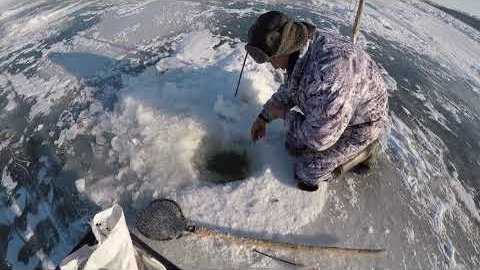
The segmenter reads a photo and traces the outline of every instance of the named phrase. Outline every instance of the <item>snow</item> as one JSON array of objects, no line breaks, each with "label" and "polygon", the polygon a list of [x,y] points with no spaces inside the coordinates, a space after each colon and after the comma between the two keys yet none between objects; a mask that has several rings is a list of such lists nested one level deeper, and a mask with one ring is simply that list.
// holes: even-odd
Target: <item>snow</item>
[{"label": "snow", "polygon": [[[214,37],[210,34],[208,30],[204,30],[202,31],[186,34],[183,37],[183,42],[178,46],[176,54],[174,58],[173,58],[175,62],[179,62],[191,67],[192,68],[204,68],[210,64],[215,58],[215,54],[219,55],[223,53],[223,50],[215,50],[214,46],[218,44],[221,41],[219,39]],[[172,68],[176,68],[174,65]]]},{"label": "snow", "polygon": [[476,1],[466,0],[430,0],[433,2],[452,9],[460,11],[465,13],[470,14],[478,18],[480,18],[480,2]]},{"label": "snow", "polygon": [[85,184],[85,179],[81,178],[75,181],[75,185],[78,191],[81,192],[85,192],[85,188],[86,182]]},{"label": "snow", "polygon": [[[67,80],[58,77],[42,78],[28,78],[22,74],[10,75],[12,74],[5,74],[5,79],[11,83],[10,87],[13,89],[16,96],[23,95],[21,96],[33,98],[40,97],[42,98],[33,105],[30,114],[30,118],[32,118],[36,115],[41,114],[45,114],[49,112],[53,104],[65,94],[65,91],[70,91],[76,87],[76,85]],[[13,105],[15,101],[10,101],[7,109],[13,110],[18,105]]]},{"label": "snow", "polygon": [[[27,220],[26,228],[24,232],[18,232],[9,241],[7,252],[7,258],[15,257],[19,254],[23,244],[27,243],[34,234],[34,229],[40,221],[45,220],[50,214],[50,206],[43,203],[38,206],[38,210],[37,214],[28,214],[26,218]],[[35,253],[36,258],[39,260],[44,267],[44,269],[53,269],[55,265],[42,249],[38,249]],[[38,260],[31,260],[25,265],[24,263],[23,267],[29,268],[34,268]],[[21,267],[18,263],[16,266],[17,268]],[[61,247],[61,245],[58,246]]]},{"label": "snow", "polygon": [[[404,46],[411,48],[420,53],[434,57],[445,63],[450,67],[455,67],[458,73],[467,75],[478,83],[480,83],[480,79],[474,67],[477,63],[476,59],[480,59],[480,53],[477,49],[480,38],[480,33],[466,26],[461,22],[449,16],[441,16],[442,12],[421,2],[415,1],[373,1],[371,2],[376,8],[367,8],[365,12],[365,18],[362,23],[363,31],[370,33],[374,33],[390,40],[398,41]],[[381,27],[385,22],[395,26],[393,30]],[[412,3],[416,7],[412,9],[408,7]]]},{"label": "snow", "polygon": [[411,228],[406,228],[405,231],[406,236],[409,244],[414,244],[415,240],[415,231]]},{"label": "snow", "polygon": [[[179,195],[178,200],[189,217],[201,224],[205,224],[228,231],[240,231],[244,234],[268,237],[274,235],[283,235],[296,232],[304,225],[313,221],[321,211],[325,201],[326,184],[322,186],[319,193],[309,194],[304,194],[299,190],[284,185],[272,175],[271,171],[267,170],[261,177],[247,179],[239,183],[230,184],[225,186],[205,187],[188,191]],[[293,213],[290,209],[296,209]]]},{"label": "snow", "polygon": [[[65,222],[55,207],[65,200],[85,199],[88,206],[108,207],[117,202],[133,213],[155,198],[168,197],[179,202],[186,216],[193,221],[221,231],[256,237],[345,246],[365,246],[386,247],[388,251],[386,262],[351,260],[343,268],[397,268],[402,260],[406,268],[461,268],[460,262],[470,265],[478,263],[478,225],[480,213],[475,203],[475,191],[465,183],[462,172],[478,169],[478,161],[465,162],[469,167],[461,167],[463,155],[473,151],[468,148],[454,148],[448,139],[451,134],[470,147],[476,148],[478,111],[479,83],[480,33],[431,6],[417,1],[367,1],[359,42],[375,53],[382,53],[383,65],[391,65],[392,76],[385,74],[392,99],[392,131],[387,140],[384,165],[367,176],[348,176],[312,194],[298,191],[292,178],[292,160],[283,147],[284,131],[281,123],[270,124],[266,140],[253,144],[248,137],[250,125],[263,104],[278,87],[280,76],[267,65],[259,66],[248,60],[238,97],[232,96],[245,53],[234,29],[244,29],[254,15],[271,8],[285,8],[288,12],[306,14],[320,22],[339,27],[352,21],[352,1],[301,1],[293,5],[291,1],[275,0],[247,4],[236,3],[218,6],[190,1],[150,1],[106,4],[94,1],[56,4],[47,1],[8,3],[9,8],[0,11],[0,47],[0,66],[6,71],[17,64],[28,67],[22,72],[2,72],[0,79],[1,108],[0,125],[8,124],[7,132],[17,136],[2,137],[1,150],[11,147],[23,147],[35,137],[45,135],[34,182],[49,187],[44,194],[30,188],[31,182],[18,181],[3,167],[0,192],[0,223],[19,231],[10,233],[6,258],[16,269],[33,268],[39,261],[46,267],[59,260],[81,234],[81,225],[89,215],[69,208]],[[274,261],[253,254],[248,246],[237,247],[214,239],[193,238],[184,242],[164,243],[164,251],[176,259],[184,258],[173,247],[195,253],[194,263],[200,256],[214,262],[218,256],[228,265],[280,268]],[[231,150],[245,154],[252,166],[246,178],[224,184],[214,184],[202,175],[205,156]],[[50,252],[39,249],[26,266],[16,259],[25,239],[33,237],[38,223],[50,218],[62,238]],[[403,52],[414,52],[415,59],[406,67],[425,72],[428,82],[435,83],[433,90],[405,74],[395,76],[395,65],[405,60],[404,54],[392,54],[385,44]],[[440,85],[437,81],[453,82],[459,78],[469,84],[467,102],[459,102],[441,93],[464,94],[457,84]],[[334,256],[305,256],[301,259],[312,261],[312,267],[329,268],[338,263]],[[69,28],[80,13],[84,23],[98,19],[90,28],[77,30]],[[443,68],[441,72],[432,71],[422,58],[431,59]],[[218,15],[238,19],[239,25],[223,25]],[[65,185],[73,187],[67,198],[58,194]],[[26,217],[26,230],[15,226],[22,216]],[[223,28],[236,39],[228,38],[217,33]],[[370,39],[369,33],[386,39],[378,42]],[[159,55],[154,60],[142,51],[151,51]],[[26,101],[33,106],[22,114]],[[30,205],[39,205],[39,211],[33,212]],[[73,222],[68,215],[82,215]],[[461,9],[475,7],[471,2]],[[466,137],[459,130],[471,132]],[[52,43],[60,34],[65,36]],[[69,229],[61,228],[66,221]]]},{"label": "snow", "polygon": [[[20,47],[22,42],[32,42],[25,37],[30,37],[34,36],[34,38],[39,40],[45,38],[48,30],[56,27],[60,27],[65,17],[71,15],[80,10],[92,4],[87,2],[85,3],[75,3],[56,6],[51,9],[44,9],[40,8],[36,9],[32,16],[26,16],[12,22],[5,23],[3,26],[5,35],[0,42],[2,44],[16,43]],[[23,6],[19,3],[12,11],[4,13],[0,16],[2,18],[15,17],[16,14],[20,13],[24,10],[31,10],[31,9],[42,5],[43,1],[35,4],[27,4]]]},{"label": "snow", "polygon": [[444,227],[444,217],[445,213],[448,209],[448,205],[444,202],[440,201],[436,204],[436,208],[434,209],[433,216],[433,224],[434,228],[437,233],[441,233],[445,228]]},{"label": "snow", "polygon": [[347,181],[350,193],[350,197],[349,201],[352,206],[355,206],[358,202],[358,195],[356,190],[355,181],[353,178],[349,178],[345,180]]},{"label": "snow", "polygon": [[[98,137],[106,131],[112,132],[111,148],[109,159],[120,164],[123,171],[114,178],[108,177],[98,181],[89,181],[84,193],[100,205],[109,205],[131,191],[120,187],[113,193],[110,189],[119,178],[123,181],[135,181],[122,178],[125,171],[137,178],[135,197],[153,193],[153,197],[174,197],[189,217],[198,222],[212,224],[218,227],[264,234],[286,234],[297,230],[314,219],[320,213],[326,199],[325,186],[320,192],[305,195],[301,190],[293,189],[292,165],[283,166],[290,161],[283,149],[283,144],[277,138],[283,135],[279,126],[269,129],[269,140],[253,145],[249,141],[249,127],[260,107],[278,86],[271,69],[265,66],[258,66],[251,61],[247,64],[238,99],[233,96],[232,83],[238,75],[244,50],[241,46],[222,45],[214,49],[220,39],[206,30],[181,35],[174,54],[158,63],[156,69],[164,72],[161,77],[154,74],[159,71],[152,69],[137,77],[125,78],[124,87],[121,91],[119,104],[111,116],[104,119],[94,129]],[[211,142],[217,143],[217,152],[234,144],[241,149],[251,152],[252,166],[258,169],[249,178],[223,185],[210,185],[200,181],[198,169],[195,165],[196,155]],[[293,213],[288,209],[299,209]]]},{"label": "snow", "polygon": [[8,171],[7,172],[7,167],[4,167],[0,181],[1,185],[6,188],[7,192],[12,192],[17,185],[17,183],[13,181]]},{"label": "snow", "polygon": [[1,206],[6,208],[5,210],[0,212],[0,224],[4,224],[8,225],[14,222],[15,218],[19,217],[22,215],[25,208],[27,195],[24,189],[23,189],[16,191],[17,197],[17,198],[11,201],[10,205],[6,206],[0,205]]}]

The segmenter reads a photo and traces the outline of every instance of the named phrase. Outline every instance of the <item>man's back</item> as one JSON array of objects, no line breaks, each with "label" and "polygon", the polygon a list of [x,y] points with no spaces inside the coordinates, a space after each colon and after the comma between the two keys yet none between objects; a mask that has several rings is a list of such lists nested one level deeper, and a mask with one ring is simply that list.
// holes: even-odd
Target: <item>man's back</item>
[{"label": "man's back", "polygon": [[[298,61],[289,83],[290,93],[295,104],[306,114],[314,111],[328,115],[336,113],[344,106],[350,106],[349,113],[343,121],[347,121],[349,126],[388,119],[387,108],[387,92],[383,77],[378,66],[363,49],[353,44],[350,40],[335,33],[317,31],[313,41],[304,56]],[[328,121],[328,118],[318,116],[318,121]],[[318,111],[320,109],[327,109]]]}]

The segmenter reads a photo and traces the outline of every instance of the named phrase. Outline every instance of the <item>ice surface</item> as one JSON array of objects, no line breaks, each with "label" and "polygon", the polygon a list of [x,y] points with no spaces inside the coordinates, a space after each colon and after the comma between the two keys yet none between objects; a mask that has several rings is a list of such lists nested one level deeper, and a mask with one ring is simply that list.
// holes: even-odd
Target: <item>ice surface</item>
[{"label": "ice surface", "polygon": [[478,1],[460,0],[433,0],[432,2],[436,3],[441,5],[452,9],[461,11],[465,13],[474,15],[478,18],[480,18],[480,4]]},{"label": "ice surface", "polygon": [[[155,198],[170,197],[179,202],[188,218],[215,229],[243,235],[301,242],[347,246],[385,247],[388,252],[382,260],[327,254],[278,252],[317,268],[353,269],[417,269],[424,268],[443,269],[476,266],[480,260],[478,195],[470,184],[478,183],[479,115],[479,32],[441,11],[419,1],[367,1],[359,42],[389,72],[385,74],[391,98],[392,126],[379,167],[364,176],[348,175],[313,194],[296,191],[292,177],[292,160],[283,149],[284,134],[281,123],[270,124],[267,139],[257,144],[250,143],[248,131],[261,106],[278,87],[280,77],[268,65],[260,66],[248,61],[237,99],[232,95],[244,55],[243,44],[248,26],[256,15],[268,9],[279,9],[311,20],[346,36],[354,13],[352,1],[270,1],[221,3],[217,1],[166,1],[68,2],[48,1],[0,3],[9,7],[0,12],[0,142],[2,178],[0,188],[0,234],[6,233],[8,242],[0,245],[13,269],[47,267],[60,260],[81,235],[91,210],[118,202],[131,214]],[[262,267],[282,269],[287,267],[252,252],[250,247],[192,236],[178,241],[154,244],[162,253],[183,265]],[[227,151],[245,153],[253,167],[245,179],[220,185],[202,179],[203,158]],[[30,180],[20,166],[26,167],[33,176]],[[16,160],[10,155],[10,149],[19,154]],[[48,224],[48,233],[38,233]]]},{"label": "ice surface", "polygon": [[[122,166],[119,173],[113,178],[89,182],[84,193],[97,203],[109,205],[131,191],[119,188],[113,194],[103,189],[112,189],[105,181],[133,181],[123,178],[125,173],[134,174],[138,182],[133,196],[151,194],[155,197],[173,197],[179,202],[187,215],[196,221],[231,230],[241,230],[263,234],[285,234],[294,232],[311,221],[320,213],[326,198],[324,191],[313,194],[303,194],[300,190],[292,189],[291,165],[281,166],[289,163],[286,154],[277,155],[283,151],[283,143],[271,139],[282,135],[279,130],[271,129],[267,141],[254,147],[249,141],[248,128],[260,106],[278,85],[270,69],[255,65],[249,60],[238,99],[233,96],[232,87],[240,68],[241,58],[244,53],[242,46],[231,47],[228,43],[213,49],[220,42],[219,38],[205,30],[183,34],[172,56],[157,63],[157,69],[163,72],[162,76],[155,75],[156,70],[151,70],[142,75],[125,80],[116,110],[93,129],[98,136],[106,132],[112,132],[110,158]],[[250,161],[253,167],[258,168],[253,175],[243,180],[223,185],[206,185],[200,181],[194,162],[195,156],[207,143],[219,140],[218,147],[228,148],[230,144],[239,144],[240,148],[255,152]],[[299,209],[292,213],[288,209]]]}]

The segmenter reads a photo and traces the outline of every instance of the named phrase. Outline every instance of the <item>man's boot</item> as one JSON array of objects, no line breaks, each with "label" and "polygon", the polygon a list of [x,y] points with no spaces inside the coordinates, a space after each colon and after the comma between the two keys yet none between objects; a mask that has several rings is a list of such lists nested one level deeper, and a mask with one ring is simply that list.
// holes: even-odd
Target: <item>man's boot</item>
[{"label": "man's boot", "polygon": [[317,191],[319,187],[318,184],[310,184],[303,181],[298,177],[296,173],[294,173],[294,178],[297,182],[297,187],[300,189],[304,191],[312,192]]},{"label": "man's boot", "polygon": [[302,190],[305,191],[312,192],[317,191],[319,187],[318,184],[312,185],[306,183],[302,181],[298,181],[297,187]]},{"label": "man's boot", "polygon": [[380,149],[380,144],[377,140],[368,146],[356,156],[342,165],[338,167],[334,170],[334,175],[338,176],[342,175],[347,172],[352,170],[352,169],[358,173],[364,172],[371,168],[377,157]]},{"label": "man's boot", "polygon": [[[349,171],[353,169],[357,169],[358,167],[362,167],[361,170],[366,171],[372,166],[376,159],[380,150],[380,145],[378,141],[375,141],[368,146],[356,156],[342,165],[336,168],[333,172],[334,177],[340,176]],[[312,192],[318,190],[319,187],[317,183],[313,185],[304,182],[299,179],[295,173],[294,177],[298,182],[297,187],[302,190]]]}]

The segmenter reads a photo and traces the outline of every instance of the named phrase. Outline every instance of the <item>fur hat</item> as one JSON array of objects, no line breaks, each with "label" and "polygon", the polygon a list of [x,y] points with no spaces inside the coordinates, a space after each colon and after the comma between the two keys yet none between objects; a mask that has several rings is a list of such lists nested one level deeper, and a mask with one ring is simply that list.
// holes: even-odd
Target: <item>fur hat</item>
[{"label": "fur hat", "polygon": [[250,29],[248,36],[248,45],[256,47],[260,49],[270,57],[290,54],[299,50],[305,45],[309,37],[311,30],[315,28],[314,26],[306,23],[293,21],[286,14],[276,11],[271,11],[261,15]]}]

